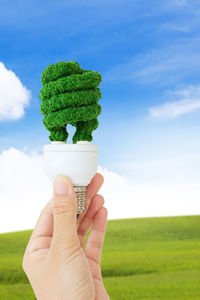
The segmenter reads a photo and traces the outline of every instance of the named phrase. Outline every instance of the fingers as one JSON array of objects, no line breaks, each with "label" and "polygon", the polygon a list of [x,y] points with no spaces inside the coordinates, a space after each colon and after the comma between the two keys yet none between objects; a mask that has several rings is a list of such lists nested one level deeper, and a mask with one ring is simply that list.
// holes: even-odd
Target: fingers
[{"label": "fingers", "polygon": [[98,192],[102,185],[104,181],[104,180],[103,176],[99,173],[96,173],[96,174],[91,181],[87,188],[87,198],[91,200],[91,197],[92,199],[94,195]]},{"label": "fingers", "polygon": [[83,247],[84,240],[85,236],[91,225],[93,221],[93,219],[98,210],[104,205],[104,198],[100,195],[96,194],[91,201],[91,203],[85,216],[81,222],[78,228],[78,233],[81,247]]},{"label": "fingers", "polygon": [[107,222],[107,209],[103,206],[97,213],[94,218],[92,231],[91,232],[86,243],[85,248],[85,253],[88,259],[93,277],[94,278],[101,280],[102,279],[101,275],[100,264],[103,245],[106,228]]},{"label": "fingers", "polygon": [[32,254],[37,252],[38,254],[38,251],[41,255],[41,253],[45,253],[47,252],[43,250],[49,250],[49,249],[51,245],[52,237],[43,237],[41,236],[34,239],[31,241],[27,250],[29,254]]},{"label": "fingers", "polygon": [[83,219],[86,214],[88,209],[90,205],[91,200],[94,196],[98,192],[102,185],[104,181],[104,180],[103,176],[99,173],[96,173],[96,174],[93,178],[90,183],[87,187],[87,196],[86,194],[87,202],[87,207],[85,211],[80,215],[79,216],[77,220],[77,224],[79,227],[79,225]]},{"label": "fingers", "polygon": [[54,182],[53,210],[54,226],[52,244],[51,243],[52,248],[58,248],[60,247],[66,249],[70,245],[78,243],[76,223],[76,217],[77,205],[76,196],[71,181],[66,177],[62,176],[58,176]]}]

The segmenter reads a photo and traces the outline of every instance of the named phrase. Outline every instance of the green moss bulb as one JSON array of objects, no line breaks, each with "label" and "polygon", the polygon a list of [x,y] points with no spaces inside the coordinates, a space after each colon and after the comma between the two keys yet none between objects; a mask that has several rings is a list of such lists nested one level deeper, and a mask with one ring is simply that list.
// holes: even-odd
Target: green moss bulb
[{"label": "green moss bulb", "polygon": [[92,141],[92,133],[98,126],[98,122],[97,118],[101,111],[101,106],[97,103],[101,97],[101,92],[98,87],[101,81],[101,75],[97,72],[89,70],[83,70],[77,62],[70,61],[66,62],[57,62],[59,63],[49,65],[42,73],[41,80],[43,86],[39,96],[42,101],[40,108],[41,112],[44,116],[43,122],[45,127],[51,132],[49,137],[51,141],[67,141],[68,136],[67,129],[67,124],[70,124],[76,127],[76,131],[73,137],[73,143],[80,141]]}]

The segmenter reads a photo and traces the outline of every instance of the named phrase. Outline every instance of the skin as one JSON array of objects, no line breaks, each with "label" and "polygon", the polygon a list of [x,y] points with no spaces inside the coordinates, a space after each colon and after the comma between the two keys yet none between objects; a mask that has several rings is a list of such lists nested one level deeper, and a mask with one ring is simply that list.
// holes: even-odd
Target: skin
[{"label": "skin", "polygon": [[[100,263],[107,221],[107,211],[104,206],[104,200],[102,196],[97,194],[103,183],[103,176],[97,173],[87,188],[87,210],[77,218],[76,213],[77,206],[76,197],[71,181],[66,177],[61,176],[57,177],[54,183],[54,196],[42,211],[26,248],[23,261],[23,268],[28,277],[36,296],[38,300],[83,300],[85,299],[106,300],[110,299],[105,289],[102,278]],[[84,239],[90,227],[91,231],[87,240],[84,249],[83,247]]]}]

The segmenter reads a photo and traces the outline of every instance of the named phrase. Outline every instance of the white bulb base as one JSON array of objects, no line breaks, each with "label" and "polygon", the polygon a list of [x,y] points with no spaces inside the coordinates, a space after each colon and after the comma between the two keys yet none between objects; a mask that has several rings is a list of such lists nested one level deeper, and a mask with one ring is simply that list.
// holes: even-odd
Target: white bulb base
[{"label": "white bulb base", "polygon": [[47,175],[52,182],[57,176],[62,175],[69,177],[73,184],[77,197],[77,214],[81,214],[86,208],[86,187],[90,182],[94,175],[96,174],[98,162],[98,147],[88,142],[79,142],[76,144],[68,144],[61,142],[53,142],[48,145],[44,145],[43,152],[44,164],[44,168]]}]

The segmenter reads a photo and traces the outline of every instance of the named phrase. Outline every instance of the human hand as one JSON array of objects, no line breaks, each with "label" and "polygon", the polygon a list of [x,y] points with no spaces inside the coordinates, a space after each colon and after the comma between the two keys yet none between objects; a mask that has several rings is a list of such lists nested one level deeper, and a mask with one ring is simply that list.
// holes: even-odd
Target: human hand
[{"label": "human hand", "polygon": [[[104,287],[101,274],[100,261],[107,221],[107,210],[103,207],[104,201],[103,197],[97,193],[103,183],[103,177],[97,173],[87,188],[87,210],[77,218],[76,215],[77,205],[76,196],[71,181],[66,177],[61,176],[57,177],[54,183],[54,196],[42,211],[37,223],[26,248],[23,260],[23,268],[28,277],[36,296],[38,300],[81,300],[85,299],[106,300],[110,299]],[[85,236],[91,226],[93,226],[84,248],[83,245]]]}]

